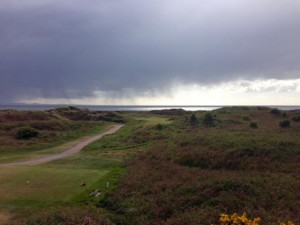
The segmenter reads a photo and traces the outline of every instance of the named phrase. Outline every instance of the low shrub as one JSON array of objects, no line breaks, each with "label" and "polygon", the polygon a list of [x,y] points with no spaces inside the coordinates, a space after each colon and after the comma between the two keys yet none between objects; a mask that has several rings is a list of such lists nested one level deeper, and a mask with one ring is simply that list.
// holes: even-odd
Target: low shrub
[{"label": "low shrub", "polygon": [[26,221],[25,225],[72,225],[78,224],[89,225],[106,225],[110,224],[107,218],[100,211],[96,209],[91,207],[82,208],[68,207],[70,208],[64,207],[60,207],[56,209],[50,209],[46,211],[33,216]]},{"label": "low shrub", "polygon": [[207,113],[204,115],[203,124],[206,125],[213,125],[214,119],[212,114],[211,113]]},{"label": "low shrub", "polygon": [[290,125],[290,121],[288,120],[284,120],[280,122],[279,125],[280,127],[285,128],[289,127]]},{"label": "low shrub", "polygon": [[283,112],[282,115],[283,117],[287,117],[288,116],[286,112]]},{"label": "low shrub", "polygon": [[199,152],[195,153],[184,153],[182,156],[181,154],[179,158],[177,161],[181,166],[194,167],[202,168],[203,169],[207,169],[212,167],[213,163],[212,158],[211,160],[211,155],[206,154],[202,154]]},{"label": "low shrub", "polygon": [[190,118],[190,121],[191,125],[196,125],[198,122],[198,120],[195,114],[193,113]]},{"label": "low shrub", "polygon": [[281,111],[279,109],[275,108],[274,108],[270,110],[270,113],[276,115],[280,115],[281,113]]},{"label": "low shrub", "polygon": [[293,121],[298,122],[300,122],[300,114],[296,114],[298,115],[293,116],[292,120],[293,118]]},{"label": "low shrub", "polygon": [[[261,218],[255,218],[252,220],[246,217],[248,216],[244,212],[242,216],[237,215],[239,214],[234,213],[234,214],[230,216],[226,214],[221,214],[220,216],[218,225],[233,225],[231,224],[240,225],[259,225],[261,221]],[[286,222],[288,223],[286,223],[282,222],[278,224],[280,225],[293,225],[295,224],[291,221]]]},{"label": "low shrub", "polygon": [[162,130],[163,129],[163,125],[162,124],[158,124],[155,126],[156,130]]},{"label": "low shrub", "polygon": [[248,115],[243,115],[242,114],[241,119],[245,121],[249,121],[250,120],[250,116]]},{"label": "low shrub", "polygon": [[250,128],[258,128],[257,122],[253,121],[251,121],[249,125]]},{"label": "low shrub", "polygon": [[39,133],[39,131],[31,127],[25,126],[23,127],[18,128],[16,135],[16,138],[19,139],[29,139],[35,137],[37,137]]},{"label": "low shrub", "polygon": [[239,214],[234,213],[234,214],[230,216],[226,214],[221,214],[219,220],[219,225],[229,225],[233,224],[238,225],[259,225],[259,224],[261,220],[260,218],[255,218],[252,220],[247,218],[246,214],[245,213],[241,216],[237,215]]},{"label": "low shrub", "polygon": [[9,131],[13,129],[14,127],[14,126],[9,124],[5,124],[1,126],[0,127],[1,130]]}]

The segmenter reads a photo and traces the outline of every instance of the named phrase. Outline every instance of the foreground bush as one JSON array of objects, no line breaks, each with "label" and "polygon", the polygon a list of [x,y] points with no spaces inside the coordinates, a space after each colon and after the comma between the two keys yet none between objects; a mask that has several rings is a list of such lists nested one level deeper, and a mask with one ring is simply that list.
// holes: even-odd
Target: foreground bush
[{"label": "foreground bush", "polygon": [[248,219],[245,213],[241,216],[239,216],[235,213],[231,216],[230,216],[226,214],[221,214],[219,221],[220,223],[218,224],[223,225],[233,225],[231,224],[238,225],[259,225],[259,224],[261,220],[260,218],[256,218],[252,220]]},{"label": "foreground bush", "polygon": [[[260,218],[256,218],[252,220],[247,218],[246,212],[245,214],[244,212],[242,216],[237,215],[239,214],[234,213],[234,214],[230,216],[226,214],[222,214],[220,215],[219,224],[217,225],[259,225],[261,220]],[[281,223],[278,225],[294,225],[294,223],[290,221],[288,221],[288,223]]]},{"label": "foreground bush", "polygon": [[20,127],[17,131],[16,136],[17,139],[29,139],[35,137],[39,134],[38,130],[35,129],[31,127],[25,126],[24,127]]}]

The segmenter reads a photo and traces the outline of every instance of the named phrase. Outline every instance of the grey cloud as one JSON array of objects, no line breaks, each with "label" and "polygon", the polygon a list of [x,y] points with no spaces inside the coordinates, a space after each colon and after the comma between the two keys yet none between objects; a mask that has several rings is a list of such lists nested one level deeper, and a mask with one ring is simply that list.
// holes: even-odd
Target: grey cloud
[{"label": "grey cloud", "polygon": [[241,0],[218,1],[214,0],[195,1],[163,0],[146,1],[142,0],[84,1],[77,0],[49,1],[25,0],[21,2],[13,0],[2,0],[0,8],[0,102],[16,100],[21,96],[67,98],[78,96],[92,96],[94,91],[107,91],[119,95],[129,89],[136,93],[155,90],[166,91],[173,82],[209,84],[237,79],[279,78],[277,79],[299,78],[300,64],[300,29],[300,2],[295,0],[276,1],[266,0],[259,1]]}]

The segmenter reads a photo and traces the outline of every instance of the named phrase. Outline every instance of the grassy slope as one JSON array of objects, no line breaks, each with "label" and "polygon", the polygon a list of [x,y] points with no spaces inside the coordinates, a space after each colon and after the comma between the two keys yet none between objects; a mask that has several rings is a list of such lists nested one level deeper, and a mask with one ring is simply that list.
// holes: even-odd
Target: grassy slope
[{"label": "grassy slope", "polygon": [[[0,149],[0,163],[3,162],[16,161],[20,159],[27,159],[41,155],[56,153],[61,151],[70,146],[74,145],[81,138],[90,136],[99,133],[108,127],[111,122],[106,120],[114,120],[119,117],[116,115],[112,115],[104,117],[105,114],[101,113],[96,113],[85,110],[81,110],[74,108],[65,108],[49,111],[24,111],[8,110],[0,111],[0,140],[1,144]],[[38,136],[36,137],[25,140],[16,138],[16,135],[19,129],[24,126],[33,128],[38,131]]]}]

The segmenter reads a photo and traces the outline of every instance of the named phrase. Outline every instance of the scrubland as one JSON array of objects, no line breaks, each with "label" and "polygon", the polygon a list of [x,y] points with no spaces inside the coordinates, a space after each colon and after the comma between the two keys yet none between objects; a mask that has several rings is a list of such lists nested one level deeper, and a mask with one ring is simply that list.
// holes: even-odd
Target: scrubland
[{"label": "scrubland", "polygon": [[[220,214],[246,213],[250,217],[261,217],[261,224],[278,224],[285,221],[292,220],[295,224],[299,224],[300,201],[300,165],[300,125],[296,118],[300,115],[298,111],[274,113],[270,108],[254,107],[235,107],[233,108],[224,108],[211,112],[211,116],[207,116],[207,112],[196,112],[193,120],[190,112],[183,115],[173,116],[173,123],[158,131],[155,127],[140,131],[140,136],[146,136],[150,140],[157,140],[153,146],[146,152],[127,162],[127,173],[122,179],[116,191],[110,193],[101,201],[100,205],[109,209],[113,212],[115,224],[208,224],[217,223]],[[279,125],[284,120],[290,120],[290,127],[284,127]],[[204,122],[207,117],[211,117],[211,121]],[[250,125],[254,120],[256,124],[254,128]]]}]

